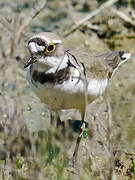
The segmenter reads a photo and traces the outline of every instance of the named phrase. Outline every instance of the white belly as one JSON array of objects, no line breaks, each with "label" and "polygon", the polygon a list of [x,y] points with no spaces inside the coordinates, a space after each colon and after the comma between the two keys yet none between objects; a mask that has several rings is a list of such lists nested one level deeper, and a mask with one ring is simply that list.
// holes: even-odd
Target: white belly
[{"label": "white belly", "polygon": [[[55,85],[51,83],[39,84],[41,83],[33,82],[31,81],[30,70],[28,70],[27,77],[28,80],[30,84],[30,86],[33,90],[38,96],[42,102],[46,104],[47,106],[53,110],[71,109],[75,108],[76,109],[81,109],[84,107],[85,103],[85,85],[83,80],[78,80],[79,76],[79,72],[75,72],[74,78],[70,78],[69,80],[64,82],[63,84],[59,84]],[[88,93],[87,91],[88,97],[88,102],[89,104],[93,101],[100,95],[104,92],[108,83],[107,79],[104,80],[88,79]],[[78,74],[78,79],[77,77]]]}]

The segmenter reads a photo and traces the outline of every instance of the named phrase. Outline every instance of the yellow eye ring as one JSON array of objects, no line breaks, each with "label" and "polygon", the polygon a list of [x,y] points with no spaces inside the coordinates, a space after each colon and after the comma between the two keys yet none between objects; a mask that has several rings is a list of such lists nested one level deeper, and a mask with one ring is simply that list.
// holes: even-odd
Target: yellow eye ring
[{"label": "yellow eye ring", "polygon": [[55,49],[55,44],[49,44],[51,45],[47,46],[46,51],[48,53],[53,52]]}]

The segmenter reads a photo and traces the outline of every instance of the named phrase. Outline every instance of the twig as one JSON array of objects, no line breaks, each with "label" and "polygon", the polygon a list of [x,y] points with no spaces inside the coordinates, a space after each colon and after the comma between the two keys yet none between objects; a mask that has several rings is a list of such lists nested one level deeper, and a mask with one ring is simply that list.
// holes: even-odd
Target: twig
[{"label": "twig", "polygon": [[109,170],[111,180],[115,179],[113,178],[114,174],[113,163],[114,159],[113,155],[112,142],[112,138],[111,140],[112,134],[111,130],[112,126],[112,112],[110,102],[108,93],[108,89],[107,88],[105,95],[104,95],[106,103],[108,115],[108,130],[107,135],[108,145],[109,157],[109,161],[110,165]]},{"label": "twig", "polygon": [[112,38],[115,40],[121,39],[119,40],[121,40],[125,38],[131,39],[135,39],[135,34],[124,34],[122,35],[117,35]]},{"label": "twig", "polygon": [[119,0],[110,0],[106,2],[97,9],[91,12],[86,16],[84,18],[77,22],[78,23],[74,25],[70,30],[65,32],[63,36],[66,37],[67,36],[76,30],[83,24],[87,21],[91,19],[93,17],[102,12],[102,10],[108,8],[118,1]]},{"label": "twig", "polygon": [[119,152],[121,152],[127,155],[131,156],[135,156],[135,152],[128,152],[124,150],[118,149],[114,151]]},{"label": "twig", "polygon": [[13,31],[13,30],[10,25],[8,21],[1,15],[0,16],[0,23],[5,27],[6,27],[7,30],[11,32]]},{"label": "twig", "polygon": [[89,29],[91,29],[97,31],[103,31],[103,29],[102,29],[97,25],[93,25],[93,24],[89,22],[86,22],[82,25],[88,28]]},{"label": "twig", "polygon": [[127,23],[128,23],[134,27],[135,25],[135,21],[134,21],[128,16],[122,12],[117,10],[114,8],[112,10],[113,14],[114,13],[118,16],[124,21]]},{"label": "twig", "polygon": [[40,6],[36,8],[38,9],[34,8],[33,8],[30,16],[24,23],[23,25],[22,23],[22,25],[17,32],[16,36],[16,40],[15,43],[16,45],[19,41],[21,37],[22,33],[24,30],[25,29],[31,24],[33,19],[44,9],[46,2],[45,0],[43,1],[39,1],[37,7],[38,5]]},{"label": "twig", "polygon": [[38,3],[36,3],[34,8],[31,10],[30,17],[27,17],[27,19],[21,26],[17,31],[18,32],[14,32],[8,24],[6,24],[6,20],[1,16],[0,15],[0,20],[1,24],[2,24],[7,27],[7,29],[11,31],[12,33],[13,31],[13,33],[11,37],[11,43],[5,52],[5,56],[9,56],[8,55],[12,56],[14,52],[14,50],[16,47],[21,38],[21,36],[24,32],[25,29],[31,24],[33,19],[44,9],[46,2],[46,0],[42,0],[38,1]]}]

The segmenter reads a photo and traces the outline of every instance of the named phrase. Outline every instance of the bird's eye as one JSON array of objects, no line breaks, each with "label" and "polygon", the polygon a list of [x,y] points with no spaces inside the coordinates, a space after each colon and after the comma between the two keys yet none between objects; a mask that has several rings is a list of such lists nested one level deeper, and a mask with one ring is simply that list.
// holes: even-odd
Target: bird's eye
[{"label": "bird's eye", "polygon": [[49,44],[51,45],[47,46],[46,51],[47,52],[49,53],[54,51],[55,49],[55,44]]}]

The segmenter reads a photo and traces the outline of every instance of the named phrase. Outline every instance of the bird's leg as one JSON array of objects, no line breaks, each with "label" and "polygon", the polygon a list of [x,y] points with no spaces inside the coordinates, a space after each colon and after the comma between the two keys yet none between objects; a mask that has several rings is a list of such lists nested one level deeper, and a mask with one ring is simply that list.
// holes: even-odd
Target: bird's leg
[{"label": "bird's leg", "polygon": [[55,121],[55,116],[53,111],[50,111],[50,124],[53,125],[54,125]]},{"label": "bird's leg", "polygon": [[[62,120],[61,122],[59,114],[57,111],[53,112],[51,110],[51,123],[53,131],[56,133],[55,136],[56,134],[58,135],[56,136],[63,137],[64,136],[66,131],[65,130],[65,124]],[[61,135],[62,132],[62,136]]]},{"label": "bird's leg", "polygon": [[62,120],[61,122],[59,114],[60,113],[56,112],[56,126],[57,128],[62,124]]},{"label": "bird's leg", "polygon": [[81,123],[80,130],[76,143],[75,149],[73,155],[73,165],[76,159],[79,147],[82,136],[84,127],[85,127],[85,120],[84,122],[85,114],[85,110],[81,112],[81,116],[82,118]]},{"label": "bird's leg", "polygon": [[73,155],[73,165],[74,165],[77,155],[81,139],[83,134],[83,130],[85,126],[85,120],[84,122],[86,108],[88,103],[88,91],[87,93],[88,89],[88,83],[87,78],[86,71],[85,67],[83,63],[81,63],[82,65],[83,70],[82,71],[82,77],[84,81],[85,87],[85,104],[83,108],[81,110],[81,119],[82,117],[81,123],[79,135],[77,139],[75,149]]},{"label": "bird's leg", "polygon": [[52,125],[56,124],[56,128],[58,128],[61,124],[62,126],[62,121],[60,119],[59,113],[57,111],[53,112],[51,110],[51,115],[50,113],[51,119],[51,125]]}]

